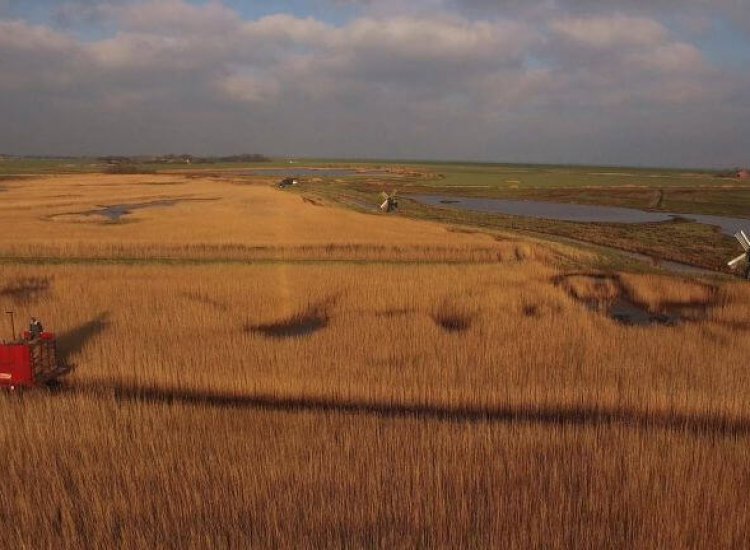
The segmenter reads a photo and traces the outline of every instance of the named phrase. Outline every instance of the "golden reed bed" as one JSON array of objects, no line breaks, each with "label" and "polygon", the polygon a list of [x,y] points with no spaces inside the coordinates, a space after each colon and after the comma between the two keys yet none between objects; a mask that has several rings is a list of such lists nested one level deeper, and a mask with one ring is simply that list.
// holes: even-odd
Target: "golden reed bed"
[{"label": "golden reed bed", "polygon": [[[60,335],[61,351],[77,368],[58,389],[0,398],[0,440],[5,478],[0,496],[0,525],[9,546],[177,546],[424,546],[575,547],[744,546],[748,541],[747,459],[750,422],[747,328],[750,294],[745,284],[682,280],[664,276],[592,272],[584,267],[585,254],[512,236],[449,231],[442,226],[317,206],[259,183],[162,176],[80,176],[7,183],[0,207],[0,306],[25,316],[36,314]],[[106,206],[177,197],[214,199],[139,210],[115,224],[85,212]],[[605,313],[620,299],[654,315],[678,315],[677,325],[624,326]]]}]

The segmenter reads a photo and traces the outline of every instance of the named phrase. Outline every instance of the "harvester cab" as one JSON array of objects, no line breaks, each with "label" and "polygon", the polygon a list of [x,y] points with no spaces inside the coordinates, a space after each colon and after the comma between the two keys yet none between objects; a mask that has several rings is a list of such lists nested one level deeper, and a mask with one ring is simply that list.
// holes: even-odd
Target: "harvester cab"
[{"label": "harvester cab", "polygon": [[23,332],[20,338],[16,337],[12,312],[5,312],[11,317],[12,339],[0,341],[0,387],[13,390],[17,388],[27,388],[48,385],[72,370],[58,359],[55,333],[42,331],[40,322],[33,319],[28,331]]}]

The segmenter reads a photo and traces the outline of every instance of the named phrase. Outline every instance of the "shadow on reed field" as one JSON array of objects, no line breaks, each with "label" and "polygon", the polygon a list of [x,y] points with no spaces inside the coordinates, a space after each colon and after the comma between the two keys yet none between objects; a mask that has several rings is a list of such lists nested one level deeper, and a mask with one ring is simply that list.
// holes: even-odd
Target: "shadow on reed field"
[{"label": "shadow on reed field", "polygon": [[85,347],[86,343],[107,329],[108,323],[109,312],[102,312],[93,319],[69,331],[59,335],[59,356],[63,362],[67,362],[73,356],[77,355]]},{"label": "shadow on reed field", "polygon": [[8,298],[18,304],[28,304],[39,300],[50,293],[52,284],[50,278],[46,277],[23,277],[8,282],[0,291],[0,298]]},{"label": "shadow on reed field", "polygon": [[61,393],[112,397],[119,401],[137,403],[177,404],[204,407],[239,409],[252,409],[293,413],[297,412],[332,413],[373,416],[383,418],[411,418],[429,421],[460,423],[521,423],[560,426],[603,426],[620,424],[641,430],[666,430],[696,434],[736,437],[750,434],[750,419],[718,414],[639,410],[633,407],[540,404],[520,405],[456,405],[424,402],[402,403],[341,397],[291,396],[264,394],[244,394],[146,386],[108,381],[77,382],[62,384],[57,390]]}]

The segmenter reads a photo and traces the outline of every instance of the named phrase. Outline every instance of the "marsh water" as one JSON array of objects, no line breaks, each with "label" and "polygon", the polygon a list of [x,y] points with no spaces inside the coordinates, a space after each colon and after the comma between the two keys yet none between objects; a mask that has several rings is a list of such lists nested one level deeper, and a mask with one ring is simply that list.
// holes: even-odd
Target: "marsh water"
[{"label": "marsh water", "polygon": [[80,213],[87,216],[96,215],[104,216],[110,221],[120,221],[122,217],[131,214],[136,210],[152,208],[159,208],[172,207],[183,202],[202,202],[219,200],[215,198],[171,198],[169,199],[158,199],[147,202],[120,204],[109,205]]},{"label": "marsh water", "polygon": [[165,199],[142,203],[122,204],[111,205],[99,209],[90,211],[85,214],[90,215],[101,215],[107,218],[111,221],[118,221],[124,216],[131,213],[135,210],[147,208],[160,207],[170,207],[176,205],[180,199]]},{"label": "marsh water", "polygon": [[681,320],[680,316],[674,313],[654,314],[630,301],[623,299],[619,299],[608,309],[608,315],[617,322],[621,324],[636,326],[645,326],[662,325],[673,326],[679,324]]},{"label": "marsh water", "polygon": [[501,214],[562,221],[610,223],[627,223],[631,224],[663,222],[681,218],[707,225],[718,227],[724,233],[731,236],[742,228],[750,227],[750,219],[698,214],[689,214],[665,212],[653,212],[629,208],[592,205],[582,205],[529,200],[514,200],[459,197],[435,195],[415,195],[411,198],[425,205]]}]

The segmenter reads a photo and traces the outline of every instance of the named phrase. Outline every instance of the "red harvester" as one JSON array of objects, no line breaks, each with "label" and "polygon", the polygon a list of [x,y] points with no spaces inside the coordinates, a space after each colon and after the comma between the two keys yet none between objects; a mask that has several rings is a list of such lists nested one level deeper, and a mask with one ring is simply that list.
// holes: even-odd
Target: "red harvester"
[{"label": "red harvester", "polygon": [[0,342],[0,388],[7,388],[12,389],[26,387],[32,387],[49,384],[70,370],[58,362],[56,347],[56,338],[54,333],[44,332],[33,339],[30,332],[25,332],[22,339],[8,342]]}]

